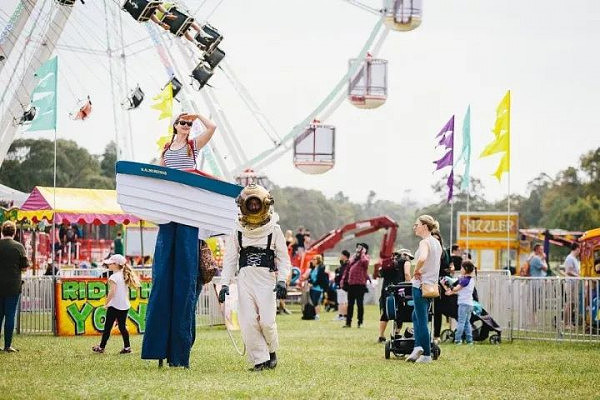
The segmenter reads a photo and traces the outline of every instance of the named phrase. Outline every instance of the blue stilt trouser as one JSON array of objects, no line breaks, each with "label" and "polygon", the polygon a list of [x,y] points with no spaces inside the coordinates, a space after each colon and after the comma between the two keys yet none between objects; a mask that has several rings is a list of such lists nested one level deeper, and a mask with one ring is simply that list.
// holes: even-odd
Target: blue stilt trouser
[{"label": "blue stilt trouser", "polygon": [[12,340],[14,329],[16,312],[19,300],[20,294],[12,296],[0,296],[0,332],[2,329],[2,324],[4,319],[4,344],[5,348],[9,348],[12,344]]},{"label": "blue stilt trouser", "polygon": [[428,311],[430,303],[430,299],[422,297],[422,292],[420,288],[413,287],[412,291],[414,306],[412,317],[415,340],[415,347],[419,346],[423,348],[423,356],[431,356],[430,337],[428,327]]},{"label": "blue stilt trouser", "polygon": [[198,275],[198,228],[172,222],[167,224],[160,224],[154,255],[153,274],[153,281],[146,316],[146,327],[142,347],[142,359],[167,359],[168,365],[188,367],[191,348],[195,338],[195,327],[196,287]]}]

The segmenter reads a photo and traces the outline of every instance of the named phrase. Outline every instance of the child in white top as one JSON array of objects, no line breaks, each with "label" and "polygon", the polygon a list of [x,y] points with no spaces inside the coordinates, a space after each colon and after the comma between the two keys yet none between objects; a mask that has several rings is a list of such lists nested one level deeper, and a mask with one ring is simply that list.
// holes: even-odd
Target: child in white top
[{"label": "child in white top", "polygon": [[473,293],[475,286],[475,280],[472,275],[475,268],[472,262],[467,260],[462,263],[461,268],[461,275],[458,280],[456,285],[451,289],[447,287],[446,294],[448,296],[458,293],[458,322],[455,337],[455,344],[462,344],[463,333],[464,334],[467,344],[473,344],[472,329],[470,322],[470,318],[473,310]]},{"label": "child in white top", "polygon": [[104,329],[100,345],[92,347],[92,350],[97,353],[103,353],[116,319],[118,327],[123,339],[124,347],[119,354],[126,354],[131,353],[131,349],[129,340],[129,336],[126,325],[128,311],[130,307],[129,296],[129,287],[139,287],[140,285],[138,277],[127,263],[126,258],[119,254],[115,254],[103,262],[113,273],[108,280],[109,290],[104,308],[107,309]]}]

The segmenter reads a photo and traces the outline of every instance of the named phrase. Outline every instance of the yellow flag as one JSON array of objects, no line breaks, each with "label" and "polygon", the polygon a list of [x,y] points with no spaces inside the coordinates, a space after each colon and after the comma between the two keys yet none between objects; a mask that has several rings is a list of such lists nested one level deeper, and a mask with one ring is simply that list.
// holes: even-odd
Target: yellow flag
[{"label": "yellow flag", "polygon": [[160,137],[158,139],[156,142],[158,149],[161,155],[165,145],[171,141],[173,133],[173,129],[172,125],[169,125],[168,134]]},{"label": "yellow flag", "polygon": [[500,181],[503,173],[506,172],[508,173],[510,170],[510,153],[506,152],[503,156],[494,174],[493,175]]},{"label": "yellow flag", "polygon": [[153,98],[153,100],[157,100],[157,102],[151,106],[154,109],[161,111],[159,118],[159,120],[172,117],[173,101],[173,88],[170,82],[161,92],[161,93]]},{"label": "yellow flag", "polygon": [[503,173],[510,171],[510,91],[508,91],[496,109],[496,116],[497,116],[494,127],[492,131],[495,137],[494,141],[493,141],[486,146],[480,155],[480,158],[498,153],[504,153],[494,174],[499,181]]}]

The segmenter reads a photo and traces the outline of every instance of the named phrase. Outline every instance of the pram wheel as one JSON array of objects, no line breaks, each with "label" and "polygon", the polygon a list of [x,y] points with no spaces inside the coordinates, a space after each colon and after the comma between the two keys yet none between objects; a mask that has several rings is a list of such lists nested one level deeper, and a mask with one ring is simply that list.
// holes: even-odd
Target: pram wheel
[{"label": "pram wheel", "polygon": [[431,348],[432,359],[435,360],[436,360],[440,357],[441,353],[441,348],[437,345],[434,343],[432,343]]},{"label": "pram wheel", "polygon": [[490,344],[497,345],[501,343],[501,339],[500,335],[495,334],[490,336],[489,339]]},{"label": "pram wheel", "polygon": [[453,330],[449,329],[446,329],[441,332],[440,338],[442,342],[446,342],[453,341],[455,336],[455,334]]},{"label": "pram wheel", "polygon": [[389,340],[385,342],[385,359],[390,359],[391,355],[391,341]]}]

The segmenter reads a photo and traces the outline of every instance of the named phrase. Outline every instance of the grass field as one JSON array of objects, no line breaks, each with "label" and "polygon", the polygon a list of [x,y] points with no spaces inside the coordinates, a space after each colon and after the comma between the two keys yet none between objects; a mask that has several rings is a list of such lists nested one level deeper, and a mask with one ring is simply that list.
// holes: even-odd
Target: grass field
[{"label": "grass field", "polygon": [[493,346],[486,342],[472,346],[457,346],[442,344],[442,356],[438,361],[427,365],[409,364],[399,359],[384,360],[383,345],[374,343],[377,336],[377,311],[375,306],[368,306],[365,328],[341,329],[341,323],[331,321],[333,313],[323,313],[321,321],[302,321],[296,308],[294,315],[278,317],[281,346],[279,353],[280,363],[278,369],[250,374],[246,361],[235,353],[223,328],[199,328],[190,369],[158,369],[156,362],[142,361],[139,357],[141,336],[132,337],[133,355],[117,355],[122,343],[119,336],[112,336],[105,354],[94,354],[89,350],[100,338],[86,337],[16,336],[13,344],[22,351],[12,354],[0,353],[0,399],[59,399],[86,398],[103,399],[126,398],[234,398],[309,399],[330,398],[361,399],[421,398],[426,399],[460,398],[499,399],[599,398],[598,379],[600,375],[600,346],[587,344],[557,344],[521,341]]}]

